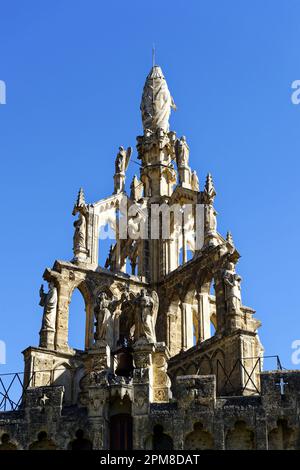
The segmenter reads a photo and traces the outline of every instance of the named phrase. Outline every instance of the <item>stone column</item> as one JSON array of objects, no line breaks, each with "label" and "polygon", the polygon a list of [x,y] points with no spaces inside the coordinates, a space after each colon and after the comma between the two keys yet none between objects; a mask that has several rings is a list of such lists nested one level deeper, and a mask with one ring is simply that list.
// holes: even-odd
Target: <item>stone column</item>
[{"label": "stone column", "polygon": [[69,312],[69,308],[71,289],[70,285],[68,284],[66,280],[62,279],[59,286],[58,293],[57,321],[56,322],[56,336],[55,341],[56,349],[60,351],[69,351],[68,340],[68,332]]},{"label": "stone column", "polygon": [[186,326],[186,311],[185,304],[181,302],[180,301],[179,308],[180,306],[181,316],[181,328],[182,342],[181,347],[182,351],[185,351],[187,348]]},{"label": "stone column", "polygon": [[171,382],[167,374],[167,362],[170,356],[164,343],[156,343],[155,350],[152,354],[153,370],[153,402],[168,402],[171,397],[170,386],[171,386]]},{"label": "stone column", "polygon": [[202,340],[204,341],[209,338],[210,338],[211,334],[210,327],[210,310],[209,297],[207,293],[201,293],[200,295],[199,293],[200,312],[201,324],[200,322],[201,336]]}]

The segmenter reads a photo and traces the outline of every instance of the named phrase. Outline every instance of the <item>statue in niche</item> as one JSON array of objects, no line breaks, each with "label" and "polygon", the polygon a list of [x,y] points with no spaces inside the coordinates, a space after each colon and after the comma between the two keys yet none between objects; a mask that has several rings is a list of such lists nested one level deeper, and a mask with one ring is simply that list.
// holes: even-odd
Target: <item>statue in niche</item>
[{"label": "statue in niche", "polygon": [[123,146],[120,146],[119,149],[115,162],[114,188],[114,194],[117,194],[124,191],[125,189],[125,173],[128,167],[130,159],[132,152],[132,147],[128,147],[126,151]]},{"label": "statue in niche", "polygon": [[189,147],[187,143],[186,138],[187,137],[183,136],[179,139],[177,139],[175,147],[176,159],[177,164],[178,168],[184,167],[188,168],[189,164]]},{"label": "statue in niche", "polygon": [[159,304],[159,299],[157,294],[155,290],[150,294],[147,293],[146,289],[142,289],[140,294],[135,300],[135,324],[134,337],[135,341],[136,341],[144,337],[148,343],[156,343],[155,327],[157,316]]},{"label": "statue in niche", "polygon": [[118,342],[119,345],[127,346],[128,344],[132,342],[133,337],[132,330],[134,326],[134,296],[129,290],[127,285],[121,296],[120,302],[121,306],[121,313],[119,318],[120,336]]},{"label": "statue in niche", "polygon": [[84,215],[80,212],[79,211],[79,215],[78,220],[75,221],[73,225],[74,225],[75,229],[73,240],[73,249],[74,253],[86,249],[86,220]]},{"label": "statue in niche", "polygon": [[113,301],[109,299],[105,292],[101,292],[99,296],[97,301],[97,305],[94,310],[95,318],[96,319],[95,326],[96,326],[95,339],[109,345],[110,348],[112,348],[114,344],[114,320],[112,312],[112,307]]},{"label": "statue in niche", "polygon": [[241,283],[242,279],[235,271],[235,264],[229,261],[224,272],[223,277],[224,282],[225,286],[225,299],[228,313],[235,313],[240,312],[241,304]]},{"label": "statue in niche", "polygon": [[56,323],[57,300],[58,298],[57,293],[57,289],[52,281],[48,283],[49,288],[48,293],[44,293],[44,287],[42,284],[39,292],[40,296],[40,301],[39,305],[44,307],[42,323],[42,327],[41,330],[48,331],[55,331]]},{"label": "statue in niche", "polygon": [[158,129],[162,129],[165,133],[169,131],[169,120],[172,107],[176,111],[176,106],[170,92],[162,71],[159,66],[153,66],[146,80],[143,91],[142,99],[140,107],[141,111],[144,134],[147,136]]}]

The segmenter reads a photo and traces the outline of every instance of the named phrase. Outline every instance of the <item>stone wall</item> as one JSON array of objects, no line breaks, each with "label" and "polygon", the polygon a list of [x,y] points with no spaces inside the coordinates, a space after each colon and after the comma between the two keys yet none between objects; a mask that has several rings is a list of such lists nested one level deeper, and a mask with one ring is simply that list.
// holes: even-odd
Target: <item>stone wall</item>
[{"label": "stone wall", "polygon": [[[215,449],[300,449],[299,407],[300,403],[300,371],[287,372],[276,371],[261,374],[262,391],[260,395],[220,398],[216,397],[216,382],[214,376],[183,376],[177,378],[177,386],[173,399],[166,403],[152,403],[141,413],[139,407],[132,406],[133,426],[133,445],[135,449],[183,449],[192,450]],[[85,407],[71,406],[63,406],[64,387],[59,386],[28,389],[21,409],[14,412],[0,413],[0,449],[61,449],[80,448],[109,449],[109,416],[106,420],[95,412],[91,415]],[[283,395],[278,385],[282,377],[286,384]],[[130,397],[134,404],[135,386]],[[128,401],[128,395],[123,400]]]}]

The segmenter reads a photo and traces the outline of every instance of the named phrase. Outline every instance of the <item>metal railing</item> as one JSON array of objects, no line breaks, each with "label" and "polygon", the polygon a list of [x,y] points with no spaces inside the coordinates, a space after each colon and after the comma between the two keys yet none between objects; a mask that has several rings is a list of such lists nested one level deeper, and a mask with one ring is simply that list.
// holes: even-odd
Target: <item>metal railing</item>
[{"label": "metal railing", "polygon": [[[15,411],[22,408],[23,399],[27,389],[36,386],[36,380],[39,374],[49,373],[49,378],[47,382],[39,386],[49,386],[58,385],[54,382],[60,377],[55,378],[54,374],[61,371],[64,373],[65,369],[58,369],[38,370],[31,373],[31,374],[26,381],[24,372],[0,374],[0,412]],[[67,370],[73,369],[72,367]]]},{"label": "metal railing", "polygon": [[19,372],[15,373],[0,374],[0,412],[13,411],[18,410],[22,402],[25,391],[28,387],[24,386],[24,373]]},{"label": "metal railing", "polygon": [[[266,356],[248,357],[236,360],[233,366],[229,372],[221,361],[217,359],[216,369],[217,396],[226,396],[230,395],[241,396],[248,389],[255,394],[260,394],[259,383],[256,379],[255,374],[262,372],[262,364],[265,359],[276,358],[276,370],[284,370],[278,355]],[[36,386],[36,378],[38,374],[49,373],[49,380],[41,386],[52,386],[57,385],[57,381],[59,377],[55,377],[55,373],[66,369],[49,369],[47,370],[38,370],[33,372],[25,382],[24,377],[24,372],[0,374],[0,412],[16,411],[22,408],[23,399],[27,389]],[[240,387],[234,382],[234,376],[235,372],[239,372],[239,381],[242,375],[244,379]],[[251,367],[247,367],[246,361],[253,361]],[[77,369],[71,368],[70,369],[75,370]]]},{"label": "metal railing", "polygon": [[[259,380],[256,380],[255,374],[259,374],[263,371],[262,365],[265,359],[276,358],[276,370],[284,370],[278,355],[273,355],[271,356],[262,356],[246,357],[242,359],[237,359],[230,371],[228,372],[221,361],[217,359],[216,370],[217,396],[221,396],[232,395],[239,396],[243,395],[246,389],[250,391],[254,394],[260,394],[260,387]],[[242,372],[239,377],[239,381],[243,377],[243,381],[240,386],[233,384],[234,374],[236,372]],[[247,368],[246,361],[253,361],[250,367]]]}]

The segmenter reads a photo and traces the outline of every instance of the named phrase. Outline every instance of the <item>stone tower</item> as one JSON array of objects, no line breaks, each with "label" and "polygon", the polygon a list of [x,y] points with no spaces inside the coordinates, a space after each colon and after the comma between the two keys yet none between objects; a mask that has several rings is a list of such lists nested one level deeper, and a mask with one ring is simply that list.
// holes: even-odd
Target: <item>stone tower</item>
[{"label": "stone tower", "polygon": [[[73,210],[75,216],[73,246],[74,256],[71,261],[55,261],[53,268],[44,270],[44,279],[49,285],[47,293],[41,287],[40,294],[43,315],[39,347],[29,347],[24,351],[25,365],[24,393],[21,407],[1,425],[4,413],[0,414],[0,428],[21,448],[29,448],[36,442],[39,447],[113,449],[181,449],[297,447],[299,440],[297,410],[300,388],[299,373],[278,371],[270,373],[262,372],[263,349],[257,333],[260,323],[254,316],[254,310],[242,304],[241,278],[235,270],[239,255],[230,232],[224,238],[217,230],[217,213],[214,207],[216,192],[211,174],[207,175],[204,185],[200,187],[196,172],[191,170],[189,163],[189,147],[185,136],[178,137],[169,127],[170,110],[175,106],[161,68],[155,65],[147,76],[141,100],[143,135],[137,137],[137,153],[141,164],[139,177],[133,176],[129,196],[125,190],[126,172],[133,150],[120,145],[115,161],[114,187],[111,195],[94,203],[87,203],[81,188]],[[80,290],[85,302],[86,317],[85,350],[76,350],[68,343],[69,305],[75,288]],[[116,235],[104,267],[98,265],[100,228],[109,225]],[[288,392],[275,385],[288,377]]]}]

